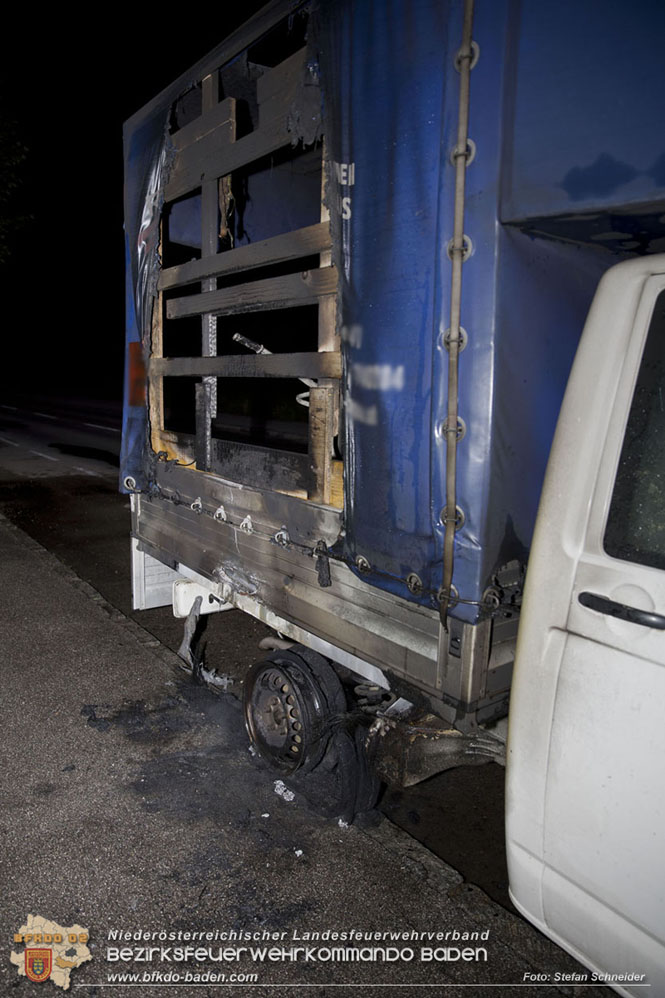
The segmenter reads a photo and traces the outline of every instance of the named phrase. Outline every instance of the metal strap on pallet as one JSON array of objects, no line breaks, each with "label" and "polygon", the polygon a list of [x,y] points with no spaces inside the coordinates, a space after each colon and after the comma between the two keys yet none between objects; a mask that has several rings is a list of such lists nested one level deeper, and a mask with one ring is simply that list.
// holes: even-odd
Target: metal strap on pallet
[{"label": "metal strap on pallet", "polygon": [[468,127],[469,111],[470,74],[473,57],[472,29],[474,0],[465,0],[462,44],[455,60],[460,76],[459,109],[457,143],[453,154],[455,165],[455,185],[453,238],[449,250],[452,263],[450,314],[449,329],[446,338],[449,356],[448,365],[448,398],[446,428],[446,494],[442,597],[440,605],[440,616],[443,628],[447,628],[447,615],[450,602],[454,563],[454,544],[457,522],[456,505],[456,476],[458,433],[458,366],[461,341],[460,327],[461,311],[462,267],[465,257],[464,215],[465,197],[465,176],[469,152]]}]

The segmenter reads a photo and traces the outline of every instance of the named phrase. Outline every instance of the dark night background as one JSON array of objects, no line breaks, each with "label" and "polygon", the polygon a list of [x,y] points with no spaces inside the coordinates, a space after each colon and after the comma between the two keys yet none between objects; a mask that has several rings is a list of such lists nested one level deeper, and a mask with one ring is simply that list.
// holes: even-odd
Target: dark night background
[{"label": "dark night background", "polygon": [[116,9],[106,21],[100,12],[93,22],[83,15],[26,12],[5,39],[5,50],[0,68],[0,290],[3,306],[3,359],[0,389],[5,397],[19,393],[110,399],[121,398],[124,333],[124,282],[122,125],[124,121],[258,10],[266,0],[246,0],[242,3],[223,3],[177,19],[171,14],[159,16],[154,8]]}]

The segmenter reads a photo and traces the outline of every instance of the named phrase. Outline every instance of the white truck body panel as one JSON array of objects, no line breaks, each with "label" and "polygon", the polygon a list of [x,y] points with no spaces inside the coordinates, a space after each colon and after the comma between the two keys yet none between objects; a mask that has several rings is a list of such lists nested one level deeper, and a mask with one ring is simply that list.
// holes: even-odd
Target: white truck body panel
[{"label": "white truck body panel", "polygon": [[[590,313],[563,404],[543,491],[529,567],[512,690],[508,747],[506,819],[511,896],[522,913],[594,971],[615,975],[636,974],[636,979],[610,981],[621,994],[638,995],[649,982],[652,994],[665,994],[665,800],[661,765],[665,752],[665,631],[612,616],[580,603],[580,593],[592,593],[619,604],[660,614],[665,611],[665,570],[607,554],[603,543],[628,417],[656,299],[665,288],[665,257],[658,255],[618,265],[604,277]],[[649,468],[653,488],[663,489],[662,469]]]}]

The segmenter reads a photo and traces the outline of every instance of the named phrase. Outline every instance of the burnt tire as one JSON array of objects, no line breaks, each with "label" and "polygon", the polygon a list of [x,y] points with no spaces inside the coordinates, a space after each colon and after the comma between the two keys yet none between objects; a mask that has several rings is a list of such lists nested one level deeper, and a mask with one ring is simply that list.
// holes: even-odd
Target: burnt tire
[{"label": "burnt tire", "polygon": [[[379,795],[380,781],[372,769],[365,745],[367,728],[357,725],[354,729],[337,731],[330,740],[326,755],[312,775],[311,784],[316,778],[316,787],[302,787],[302,792],[329,817],[337,817],[350,824],[357,816],[373,810]],[[319,800],[312,800],[315,795]]]},{"label": "burnt tire", "polygon": [[346,714],[346,701],[340,681],[329,663],[318,654],[296,645],[297,650],[276,651],[266,659],[251,666],[245,679],[243,705],[246,728],[251,741],[262,758],[283,773],[307,772],[315,768],[324,757],[332,732]]},{"label": "burnt tire", "polygon": [[288,779],[289,786],[305,797],[314,808],[329,817],[338,817],[349,823],[358,815],[372,810],[378,797],[380,782],[372,770],[366,747],[366,727],[350,716],[342,684],[329,661],[310,649],[297,645],[285,651],[276,651],[265,660],[252,666],[245,681],[244,702],[245,723],[250,739],[260,756]]}]

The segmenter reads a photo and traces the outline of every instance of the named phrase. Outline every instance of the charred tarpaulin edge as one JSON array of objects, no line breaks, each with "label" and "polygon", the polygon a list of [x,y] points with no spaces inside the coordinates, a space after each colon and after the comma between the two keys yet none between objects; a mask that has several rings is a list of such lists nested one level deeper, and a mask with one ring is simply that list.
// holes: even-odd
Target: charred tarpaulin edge
[{"label": "charred tarpaulin edge", "polygon": [[[155,209],[156,219],[157,239],[152,249],[151,258],[146,261],[147,277],[145,293],[146,299],[143,304],[143,327],[139,330],[145,367],[148,372],[153,346],[154,324],[154,312],[160,301],[158,283],[161,266],[162,243],[161,220],[164,203],[164,193],[170,172],[174,162],[176,150],[170,139],[169,128],[171,107],[164,120],[164,137],[159,160],[162,165],[159,176],[160,182]],[[146,409],[144,451],[144,470],[147,481],[151,480],[155,461],[159,459],[152,446],[152,423],[148,395],[149,381],[146,385]]]},{"label": "charred tarpaulin edge", "polygon": [[[130,179],[136,176],[136,170],[129,165],[146,157],[160,159],[170,145],[168,141],[169,122],[174,102],[200,83],[203,78],[231,61],[275,27],[278,23],[307,5],[303,0],[273,0],[236,29],[223,41],[126,121],[123,127],[125,167],[125,224],[128,246],[127,277],[132,300],[136,309],[136,294],[141,288],[138,280],[137,239],[141,219],[146,207],[146,200],[139,190],[137,201]],[[135,321],[128,315],[126,337],[124,408],[123,421],[128,444],[123,444],[120,491],[125,493],[138,491],[146,482],[148,459],[151,449],[151,433],[147,408],[130,403],[129,387],[131,380],[129,344],[139,342],[145,359],[146,333],[152,326],[152,315],[145,316],[142,308],[135,312]],[[165,121],[161,140],[150,137],[150,130],[159,119]],[[143,303],[153,305],[153,297],[143,294]],[[159,197],[163,197],[165,182],[159,184]],[[151,285],[151,275],[146,274]]]},{"label": "charred tarpaulin edge", "polygon": [[132,434],[125,428],[132,405],[127,395],[132,377],[129,348],[132,342],[139,343],[144,372],[147,372],[152,346],[152,329],[155,304],[158,299],[157,283],[161,267],[161,215],[163,207],[165,185],[174,160],[175,152],[168,135],[168,117],[165,116],[159,150],[154,156],[146,177],[140,216],[134,250],[129,251],[128,271],[132,276],[132,290],[133,312],[136,324],[136,341],[129,336],[131,320],[127,317],[125,392],[123,420],[123,450],[119,487],[121,492],[128,493],[140,491],[150,478],[151,430],[147,399],[147,376],[145,383],[146,400],[142,410],[141,427],[134,440],[139,447],[138,466],[132,466],[124,452],[124,439]]},{"label": "charred tarpaulin edge", "polygon": [[[169,137],[167,116],[164,126],[164,135],[159,155],[153,165],[144,202],[137,250],[138,258],[137,262],[138,270],[135,290],[137,315],[141,317],[140,337],[144,350],[150,351],[152,326],[154,304],[158,296],[157,284],[161,266],[161,217],[164,204],[164,192],[175,157],[175,149]],[[147,244],[142,235],[150,235]],[[142,246],[146,247],[142,255]],[[144,358],[147,362],[149,353]]]},{"label": "charred tarpaulin edge", "polygon": [[246,49],[258,41],[281,21],[307,4],[308,0],[274,0],[262,8],[161,92],[127,121],[125,127],[127,131],[132,132],[149,117],[156,112],[168,108],[189,89],[196,85],[206,76],[214,72],[238,56]]},{"label": "charred tarpaulin edge", "polygon": [[[322,203],[327,210],[331,241],[331,262],[339,275],[335,297],[335,332],[339,339],[342,369],[339,385],[340,396],[337,435],[338,444],[342,449],[344,466],[342,527],[339,539],[330,555],[339,563],[345,565],[360,578],[356,565],[355,551],[350,548],[347,525],[355,503],[352,489],[354,456],[353,441],[345,414],[350,374],[350,344],[343,334],[345,321],[344,307],[349,270],[348,265],[348,247],[350,243],[349,219],[344,219],[339,208],[334,165],[345,160],[344,150],[336,145],[342,137],[334,125],[334,98],[328,89],[325,63],[326,49],[321,47],[319,40],[326,32],[325,18],[329,16],[321,3],[315,2],[311,5],[308,29],[308,45],[315,49],[319,60],[321,109],[321,119],[324,133]],[[435,605],[435,593],[425,594],[416,603],[426,607],[428,594],[430,606]],[[383,578],[399,583],[407,581],[383,574]]]},{"label": "charred tarpaulin edge", "polygon": [[311,0],[302,4],[298,11],[308,13],[308,26],[306,36],[306,52],[305,77],[301,82],[297,98],[293,100],[287,117],[287,131],[292,134],[291,145],[296,146],[300,141],[304,147],[315,146],[323,137],[323,121],[320,82],[320,70],[315,40],[315,32],[311,31],[312,15],[317,5],[316,0]]},{"label": "charred tarpaulin edge", "polygon": [[[324,202],[330,211],[330,227],[335,232],[341,232],[341,223],[339,214],[330,203],[334,195],[333,171],[334,163],[332,157],[326,154],[323,163],[325,175]],[[173,162],[174,150],[168,134],[169,113],[165,119],[165,132],[164,145],[160,159],[164,157],[164,168],[161,175],[162,179],[161,197],[157,204],[157,211],[163,206],[163,190],[168,180],[168,169]],[[149,415],[146,427],[146,471],[150,480],[154,482],[156,462],[160,460],[160,452],[154,452],[152,445],[152,428]],[[458,598],[455,602],[480,606],[483,616],[491,615],[499,609],[495,601],[484,599],[485,593],[480,601],[473,601]],[[407,588],[408,593],[413,594],[408,577],[375,570],[373,574],[379,578]],[[427,588],[418,593],[419,598],[413,601],[420,604],[427,603],[435,608],[440,603],[440,591]],[[342,240],[338,237],[332,240],[333,249],[336,259],[338,272],[342,272],[339,262],[343,252]],[[343,561],[353,569],[356,562],[347,555],[340,554],[339,550],[330,552],[328,556],[338,561]],[[159,260],[154,258],[155,268],[147,285],[151,287],[153,310],[155,303],[155,286]],[[308,31],[307,44],[308,51],[315,49],[315,30]],[[336,321],[336,331],[340,328],[343,318],[338,307]],[[310,13],[316,8],[316,4],[303,4],[300,9],[309,9]],[[176,459],[172,462],[181,467],[186,467],[185,463]],[[316,62],[313,56],[307,62],[308,67],[313,66]],[[348,352],[343,350],[343,362],[347,361]],[[183,93],[193,86],[190,79]],[[337,300],[341,295],[341,283],[337,290]],[[149,327],[152,333],[152,322]]]}]

